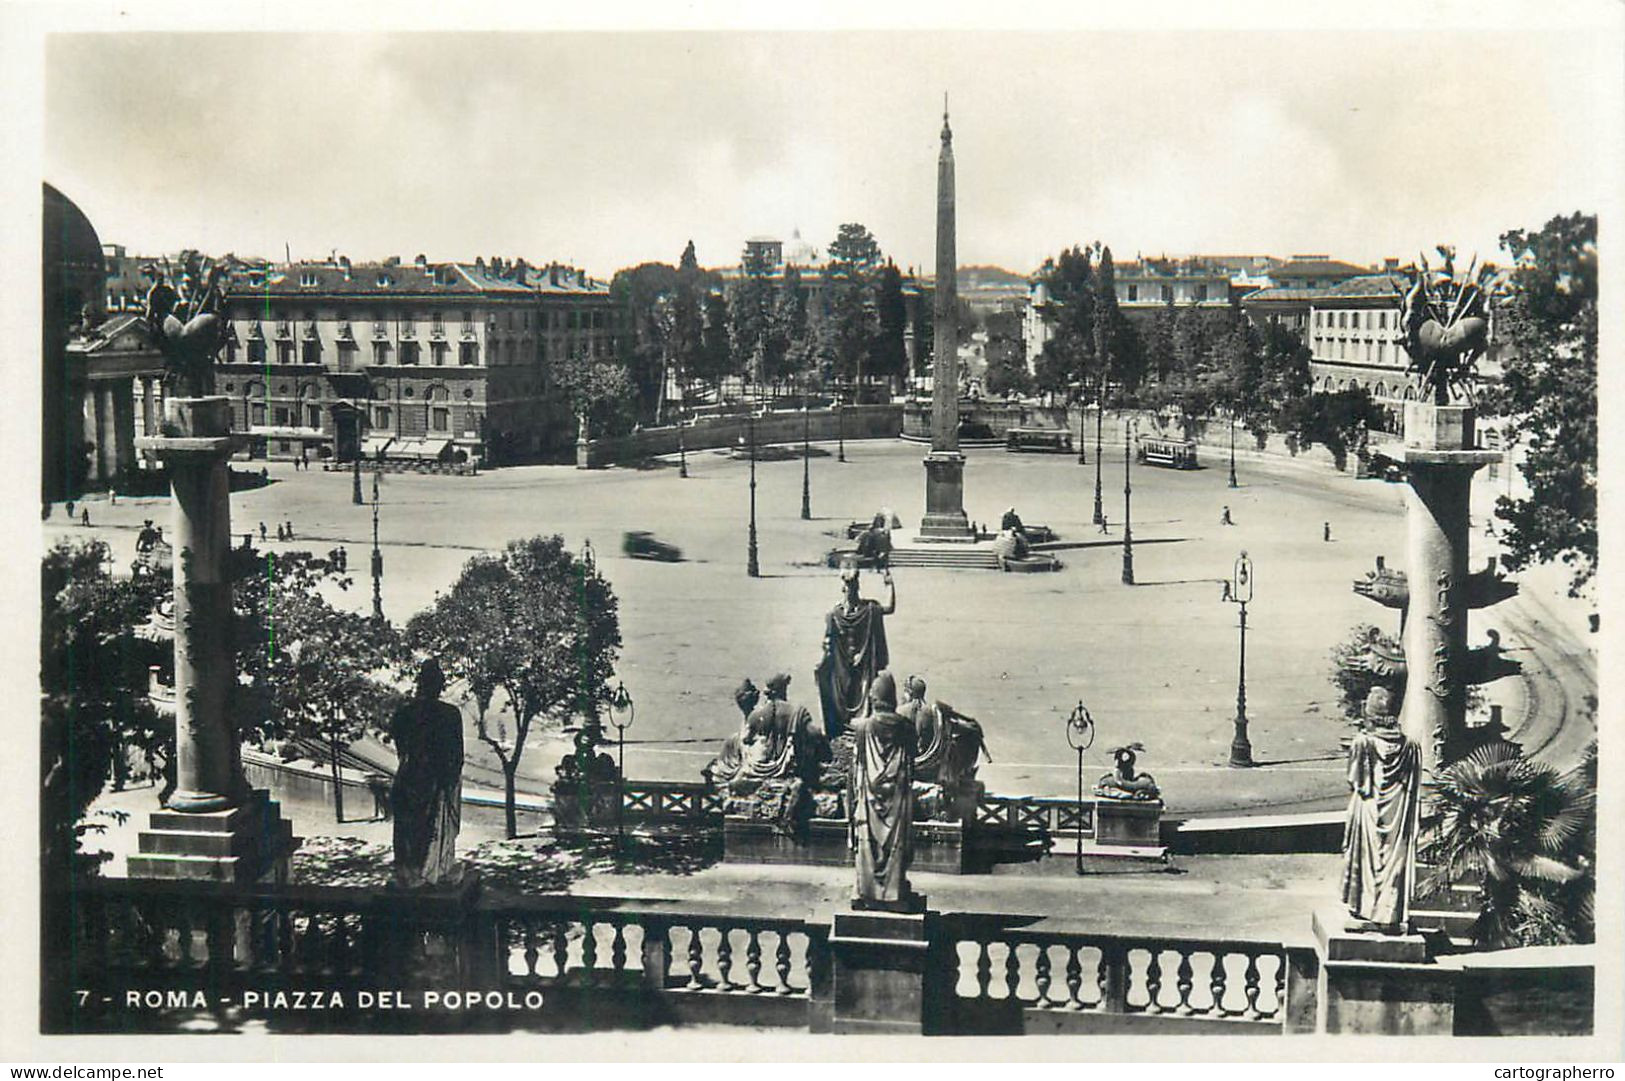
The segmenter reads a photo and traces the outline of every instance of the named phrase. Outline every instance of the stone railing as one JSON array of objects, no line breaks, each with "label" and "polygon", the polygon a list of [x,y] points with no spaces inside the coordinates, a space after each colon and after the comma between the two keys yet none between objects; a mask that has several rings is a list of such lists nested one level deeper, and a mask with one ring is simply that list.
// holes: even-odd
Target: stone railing
[{"label": "stone railing", "polygon": [[[1008,918],[977,914],[946,914],[940,919],[947,978],[953,988],[947,1010],[955,1031],[1061,1031],[1128,1032],[1153,1023],[1159,1031],[1281,1032],[1287,1020],[1289,999],[1314,995],[1313,985],[1299,981],[1289,990],[1288,949],[1277,941],[1223,940],[1124,935],[1077,929],[1008,926]],[[1305,1023],[1313,1026],[1312,1003]],[[1307,950],[1307,964],[1313,965],[1313,950]]]},{"label": "stone railing", "polygon": [[[754,427],[758,447],[800,443],[804,433],[813,441],[855,440],[897,437],[902,429],[902,405],[876,405],[844,406],[838,413],[831,409],[812,409],[804,420],[800,410],[771,411],[756,417]],[[640,461],[654,456],[678,454],[678,432],[675,426],[646,428],[620,437],[593,439],[578,448],[578,467],[596,467]],[[744,415],[725,415],[693,419],[682,430],[683,445],[686,452],[738,447],[748,434],[751,424]]]},{"label": "stone railing", "polygon": [[988,793],[981,796],[977,802],[974,821],[975,826],[1053,836],[1060,835],[1074,836],[1081,830],[1086,835],[1093,833],[1094,815],[1094,801],[1052,797],[1004,796]]}]

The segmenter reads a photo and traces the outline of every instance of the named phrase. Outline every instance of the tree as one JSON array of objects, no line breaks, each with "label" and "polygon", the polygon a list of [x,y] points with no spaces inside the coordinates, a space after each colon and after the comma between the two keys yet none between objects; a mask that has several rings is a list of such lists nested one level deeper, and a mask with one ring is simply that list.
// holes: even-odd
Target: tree
[{"label": "tree", "polygon": [[[407,638],[416,649],[439,658],[449,677],[464,684],[477,706],[477,735],[495,753],[503,769],[507,837],[516,837],[516,775],[532,725],[538,720],[560,724],[572,715],[594,724],[599,708],[610,701],[609,681],[621,643],[616,596],[598,571],[566,551],[561,537],[537,537],[511,542],[500,556],[479,555],[470,560],[451,589],[408,623]],[[491,734],[486,716],[498,689],[514,722],[510,733]]]},{"label": "tree", "polygon": [[989,359],[984,376],[989,394],[1003,397],[1016,397],[1033,394],[1035,382],[1025,365],[1018,359],[1002,356]]},{"label": "tree", "polygon": [[1093,279],[1094,308],[1092,329],[1093,351],[1093,377],[1104,399],[1104,388],[1114,379],[1124,391],[1132,391],[1139,383],[1144,367],[1144,353],[1137,332],[1120,311],[1115,290],[1115,270],[1110,246],[1102,246]]},{"label": "tree", "polygon": [[1442,769],[1430,786],[1430,805],[1438,814],[1437,824],[1423,844],[1423,891],[1437,892],[1465,879],[1479,878],[1481,887],[1480,912],[1471,932],[1478,945],[1493,947],[1588,942],[1594,937],[1595,786],[1595,748],[1580,767],[1566,773],[1522,755],[1515,745],[1499,742],[1483,745]]},{"label": "tree", "polygon": [[729,332],[730,324],[728,302],[721,291],[709,291],[704,294],[701,305],[702,321],[700,345],[691,374],[716,386],[727,376],[739,373]]},{"label": "tree", "polygon": [[633,412],[640,421],[651,424],[657,422],[667,370],[669,342],[669,319],[662,316],[661,307],[676,291],[677,269],[664,263],[646,263],[618,271],[611,280],[610,293],[625,313],[629,333],[622,338],[620,364],[626,371],[633,398]]},{"label": "tree", "polygon": [[907,310],[903,295],[901,274],[893,263],[888,261],[879,271],[875,285],[876,331],[872,341],[870,355],[871,369],[874,374],[890,378],[899,378],[907,375],[907,358],[905,336]]},{"label": "tree", "polygon": [[668,362],[675,371],[679,388],[686,394],[687,385],[696,372],[704,367],[703,351],[704,341],[703,282],[693,243],[690,239],[682,253],[676,274],[669,315]]},{"label": "tree", "polygon": [[839,227],[837,236],[827,249],[828,263],[834,274],[864,281],[881,261],[881,251],[877,242],[868,229],[860,223],[844,223]]},{"label": "tree", "polygon": [[1379,425],[1382,419],[1381,411],[1364,388],[1333,392],[1317,392],[1289,403],[1282,416],[1283,427],[1296,447],[1307,450],[1318,442],[1330,451],[1339,470],[1346,469],[1348,452],[1352,449],[1363,455],[1365,434],[1370,428]]},{"label": "tree", "polygon": [[553,372],[556,385],[570,403],[572,411],[576,416],[585,416],[592,431],[623,431],[631,426],[633,386],[624,364],[578,352],[557,361]]},{"label": "tree", "polygon": [[860,394],[865,360],[872,349],[878,326],[871,284],[873,273],[881,257],[879,246],[866,227],[858,223],[847,223],[840,226],[837,237],[828,247],[827,273],[830,284],[833,361],[836,375],[858,384]]},{"label": "tree", "polygon": [[1500,390],[1483,395],[1486,408],[1507,416],[1511,435],[1525,445],[1525,460],[1518,466],[1531,491],[1527,498],[1500,497],[1496,513],[1508,525],[1502,536],[1506,565],[1515,570],[1534,562],[1560,560],[1571,568],[1569,593],[1579,597],[1594,577],[1598,552],[1597,507],[1597,218],[1577,213],[1553,218],[1538,232],[1509,231],[1500,242],[1516,261],[1509,299],[1497,309],[1497,332],[1505,347],[1504,371]]},{"label": "tree", "polygon": [[1042,350],[1039,363],[1039,384],[1044,389],[1058,391],[1074,385],[1081,389],[1093,372],[1096,353],[1094,318],[1096,303],[1091,249],[1074,246],[1045,263],[1038,274],[1057,310],[1056,324],[1051,337]]},{"label": "tree", "polygon": [[1259,383],[1256,399],[1244,402],[1243,415],[1246,426],[1254,435],[1261,450],[1269,433],[1282,426],[1282,417],[1292,403],[1308,395],[1312,384],[1310,372],[1311,352],[1300,336],[1276,321],[1264,324],[1260,342]]},{"label": "tree", "polygon": [[250,630],[246,649],[239,650],[239,675],[259,698],[255,716],[261,738],[312,738],[326,746],[334,785],[336,821],[345,821],[339,762],[341,751],[361,735],[386,731],[388,716],[401,697],[392,677],[392,666],[402,660],[399,635],[391,624],[335,607],[319,592],[319,584],[330,577],[328,563],[301,552],[266,556],[266,572],[243,594],[257,599],[252,616],[243,622]]}]

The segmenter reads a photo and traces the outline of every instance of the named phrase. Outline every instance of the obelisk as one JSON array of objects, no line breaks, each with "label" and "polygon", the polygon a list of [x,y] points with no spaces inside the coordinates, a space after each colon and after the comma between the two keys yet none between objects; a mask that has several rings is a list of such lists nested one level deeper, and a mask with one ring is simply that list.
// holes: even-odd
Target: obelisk
[{"label": "obelisk", "polygon": [[919,532],[920,539],[972,541],[968,519],[963,507],[963,483],[964,457],[959,450],[956,253],[955,190],[952,140],[946,97],[938,169],[937,238],[934,308],[934,344],[932,422],[932,449],[923,462],[926,472],[926,508]]}]

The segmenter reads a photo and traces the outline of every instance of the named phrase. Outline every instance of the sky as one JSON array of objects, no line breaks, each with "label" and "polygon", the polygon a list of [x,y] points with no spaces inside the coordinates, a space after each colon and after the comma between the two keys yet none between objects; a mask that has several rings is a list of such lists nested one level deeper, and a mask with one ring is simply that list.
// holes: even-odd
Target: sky
[{"label": "sky", "polygon": [[43,173],[90,216],[102,239],[145,254],[188,247],[258,256],[463,259],[495,255],[582,265],[598,277],[644,261],[675,262],[689,238],[706,266],[735,264],[746,236],[801,234],[822,247],[845,221],[863,222],[899,266],[933,265],[936,162],[944,91],[949,93],[957,163],[959,261],[1029,272],[1064,245],[1104,240],[1119,258],[1167,253],[1326,254],[1363,265],[1448,243],[1492,257],[1500,233],[1610,201],[1608,147],[1617,147],[1618,41],[1581,30],[1310,31],[951,31],[604,33],[57,33],[45,42]]}]

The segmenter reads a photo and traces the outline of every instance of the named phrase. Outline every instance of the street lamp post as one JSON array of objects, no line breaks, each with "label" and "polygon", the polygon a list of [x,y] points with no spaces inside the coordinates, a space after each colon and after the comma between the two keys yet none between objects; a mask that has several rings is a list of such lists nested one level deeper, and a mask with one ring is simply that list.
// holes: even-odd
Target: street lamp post
[{"label": "street lamp post", "polygon": [[1125,479],[1124,493],[1125,501],[1123,532],[1122,581],[1126,586],[1135,584],[1133,561],[1133,549],[1131,519],[1131,491],[1130,468],[1133,457],[1131,445],[1131,431],[1134,426],[1132,422],[1124,422],[1125,463],[1124,467]]},{"label": "street lamp post", "polygon": [[809,467],[810,445],[810,413],[808,408],[807,387],[805,376],[803,376],[802,385],[803,441],[803,479],[800,516],[804,520],[810,520],[810,482]]},{"label": "street lamp post", "polygon": [[1229,464],[1228,487],[1237,489],[1238,485],[1236,472],[1235,451],[1235,426],[1233,413],[1229,419]]},{"label": "street lamp post", "polygon": [[843,404],[839,397],[839,388],[835,391],[837,396],[833,406],[837,421],[838,433],[838,462],[845,463],[846,459],[844,453],[844,421]]},{"label": "street lamp post", "polygon": [[623,682],[618,682],[610,701],[611,720],[617,731],[617,834],[618,850],[624,850],[625,841],[624,824],[625,784],[624,755],[624,734],[626,729],[631,727],[635,718],[635,705]]},{"label": "street lamp post", "polygon": [[358,447],[353,462],[353,481],[352,500],[354,505],[365,505],[365,501],[362,488],[361,473],[361,454]]},{"label": "street lamp post", "polygon": [[1105,521],[1102,498],[1102,476],[1101,472],[1102,444],[1103,400],[1097,398],[1096,404],[1097,412],[1096,445],[1096,469],[1093,516],[1093,524],[1100,525]]},{"label": "street lamp post", "polygon": [[756,454],[755,415],[750,413],[747,420],[749,465],[750,472],[749,489],[750,494],[747,563],[747,576],[754,578],[759,577],[759,568],[756,511]]},{"label": "street lamp post", "polygon": [[1252,562],[1246,552],[1242,551],[1235,563],[1229,599],[1239,605],[1239,650],[1237,698],[1233,740],[1231,745],[1229,765],[1236,768],[1246,768],[1254,765],[1248,734],[1248,722],[1246,714],[1245,649],[1247,618],[1247,605],[1252,599],[1254,578]]},{"label": "street lamp post", "polygon": [[1095,727],[1088,710],[1080,699],[1077,705],[1065,720],[1067,741],[1077,754],[1077,800],[1076,813],[1077,849],[1075,873],[1080,875],[1085,874],[1083,860],[1083,785],[1085,752],[1092,744],[1095,734]]},{"label": "street lamp post", "polygon": [[384,458],[384,452],[381,447],[378,453],[373,477],[372,508],[372,538],[371,571],[373,589],[372,604],[372,617],[375,621],[384,622],[384,616],[381,600],[381,583],[383,572],[383,559],[379,543],[380,482]]}]

